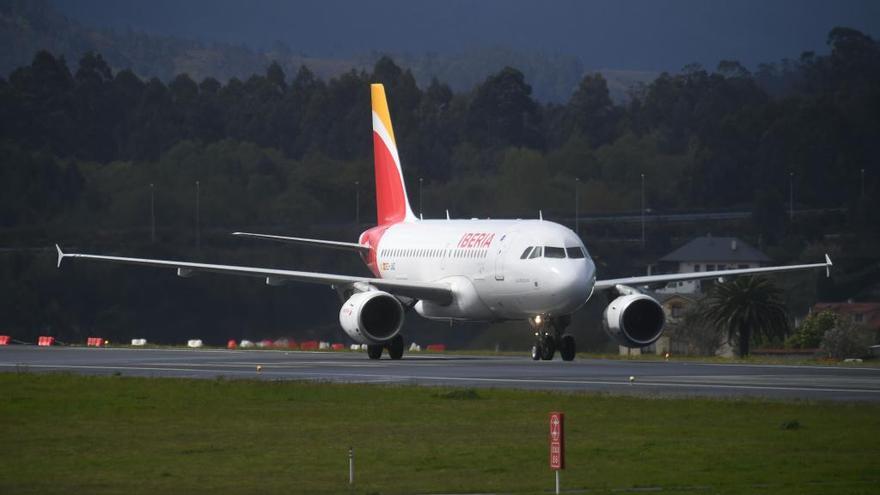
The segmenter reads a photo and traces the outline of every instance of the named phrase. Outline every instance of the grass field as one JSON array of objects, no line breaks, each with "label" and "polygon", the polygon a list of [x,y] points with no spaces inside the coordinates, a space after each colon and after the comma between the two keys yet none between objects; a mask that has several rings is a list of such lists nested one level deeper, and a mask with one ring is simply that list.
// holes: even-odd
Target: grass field
[{"label": "grass field", "polygon": [[[548,469],[547,412],[565,411],[568,467],[562,474],[562,489],[600,493],[659,488],[663,493],[864,494],[880,492],[880,405],[739,400],[636,398],[589,394],[283,382],[86,377],[66,374],[0,373],[0,494],[51,493],[350,493],[365,494],[487,492],[540,493],[553,489],[553,473]],[[356,450],[356,484],[348,488],[348,446]]]}]

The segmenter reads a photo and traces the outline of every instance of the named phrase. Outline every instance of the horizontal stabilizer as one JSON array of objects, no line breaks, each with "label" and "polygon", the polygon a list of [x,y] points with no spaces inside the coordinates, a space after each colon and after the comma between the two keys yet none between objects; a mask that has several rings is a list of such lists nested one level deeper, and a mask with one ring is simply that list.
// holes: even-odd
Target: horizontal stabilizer
[{"label": "horizontal stabilizer", "polygon": [[300,244],[336,249],[351,250],[361,252],[368,252],[371,248],[362,244],[325,240],[283,236],[242,232],[241,232],[234,232],[232,235],[287,243]]}]

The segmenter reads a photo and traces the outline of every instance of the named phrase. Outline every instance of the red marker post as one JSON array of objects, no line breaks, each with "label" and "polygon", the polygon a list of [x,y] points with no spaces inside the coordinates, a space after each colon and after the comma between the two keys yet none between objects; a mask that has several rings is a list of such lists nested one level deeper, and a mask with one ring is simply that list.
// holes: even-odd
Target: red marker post
[{"label": "red marker post", "polygon": [[564,413],[560,412],[550,412],[549,423],[550,468],[555,471],[556,489],[556,494],[560,494],[560,470],[565,468],[564,419]]}]

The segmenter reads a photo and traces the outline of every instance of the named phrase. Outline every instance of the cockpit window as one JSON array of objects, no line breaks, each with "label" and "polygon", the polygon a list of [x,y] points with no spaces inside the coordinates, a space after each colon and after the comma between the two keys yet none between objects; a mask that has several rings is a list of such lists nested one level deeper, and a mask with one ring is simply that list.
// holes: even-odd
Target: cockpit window
[{"label": "cockpit window", "polygon": [[527,259],[533,248],[533,247],[530,246],[525,249],[520,258],[521,259]]},{"label": "cockpit window", "polygon": [[580,247],[570,247],[566,248],[566,250],[569,259],[570,258],[583,258],[586,256],[585,255],[583,251]]},{"label": "cockpit window", "polygon": [[549,258],[566,258],[566,253],[565,249],[560,247],[556,247],[546,246],[544,249],[544,257]]},{"label": "cockpit window", "polygon": [[542,246],[538,246],[533,249],[533,250],[530,256],[529,255],[529,259],[540,258],[542,255]]}]

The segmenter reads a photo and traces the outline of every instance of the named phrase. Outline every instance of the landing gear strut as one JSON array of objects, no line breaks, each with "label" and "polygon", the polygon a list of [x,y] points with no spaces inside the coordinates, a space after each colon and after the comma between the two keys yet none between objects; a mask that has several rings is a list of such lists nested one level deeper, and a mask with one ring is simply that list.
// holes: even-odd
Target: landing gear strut
[{"label": "landing gear strut", "polygon": [[570,316],[564,316],[552,318],[539,315],[528,320],[535,333],[536,341],[532,348],[531,354],[532,360],[552,360],[557,350],[564,361],[572,361],[576,353],[576,345],[574,336],[563,332],[570,323]]}]

